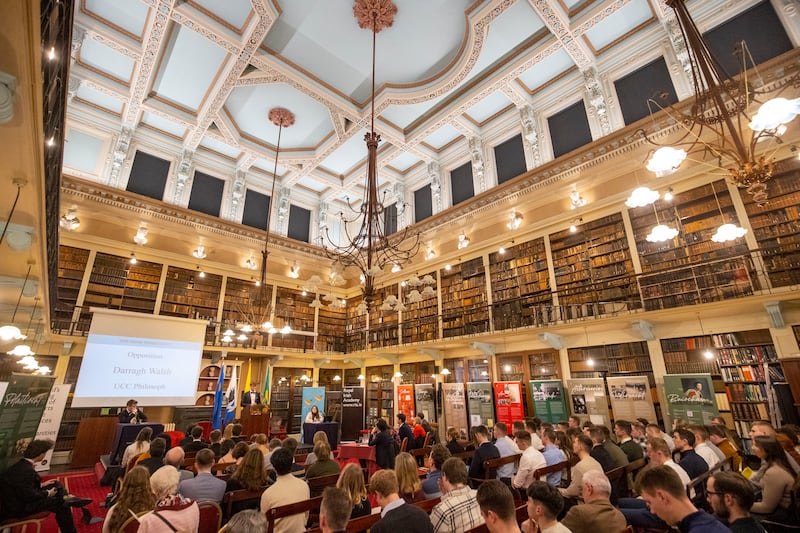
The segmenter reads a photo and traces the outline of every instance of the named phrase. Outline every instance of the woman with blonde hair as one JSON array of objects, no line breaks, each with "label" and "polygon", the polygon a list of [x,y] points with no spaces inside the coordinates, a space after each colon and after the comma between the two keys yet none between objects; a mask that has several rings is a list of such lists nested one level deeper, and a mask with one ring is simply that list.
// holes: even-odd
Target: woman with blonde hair
[{"label": "woman with blonde hair", "polygon": [[339,463],[331,458],[331,451],[329,446],[326,442],[320,441],[314,447],[314,452],[317,458],[314,464],[306,470],[306,479],[336,474],[340,473],[340,468]]},{"label": "woman with blonde hair", "polygon": [[127,446],[123,454],[121,464],[123,468],[127,468],[130,460],[146,452],[149,452],[150,442],[152,435],[152,427],[144,427],[139,432],[134,442]]},{"label": "woman with blonde hair", "polygon": [[425,496],[422,490],[422,483],[419,475],[417,462],[413,456],[407,452],[402,452],[396,457],[395,464],[395,473],[398,480],[399,494],[408,503],[412,503],[424,500]]},{"label": "woman with blonde hair", "polygon": [[149,479],[149,473],[145,467],[137,466],[129,471],[123,479],[122,487],[114,505],[107,512],[101,533],[116,533],[128,518],[132,517],[131,512],[138,514],[154,509],[155,498],[151,490]]},{"label": "woman with blonde hair", "polygon": [[[312,445],[316,448],[316,446],[319,442],[323,442],[330,447],[330,443],[327,434],[323,431],[318,431],[314,433]],[[313,451],[307,455],[304,465],[306,468],[312,465],[316,462],[318,458],[314,451]]]},{"label": "woman with blonde hair", "polygon": [[228,439],[232,439],[233,435],[234,424],[227,424],[224,429],[222,438],[223,440]]},{"label": "woman with blonde hair", "polygon": [[253,448],[247,452],[227,483],[226,492],[243,489],[252,490],[258,490],[263,488],[268,482],[268,476],[264,463],[263,454],[259,448]]},{"label": "woman with blonde hair", "polygon": [[345,466],[341,473],[336,486],[346,492],[353,507],[350,517],[351,519],[363,516],[368,516],[371,512],[371,506],[367,496],[367,492],[364,481],[364,475],[360,467],[354,463],[350,463]]},{"label": "woman with blonde hair", "polygon": [[464,452],[464,448],[460,441],[461,434],[456,428],[452,426],[447,428],[447,436],[448,440],[446,446],[452,455],[453,454]]}]

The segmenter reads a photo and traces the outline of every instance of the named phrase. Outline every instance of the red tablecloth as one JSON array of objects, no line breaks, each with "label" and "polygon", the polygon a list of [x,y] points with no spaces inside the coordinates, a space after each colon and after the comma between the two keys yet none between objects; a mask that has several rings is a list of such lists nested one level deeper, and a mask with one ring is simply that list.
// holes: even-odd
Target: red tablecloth
[{"label": "red tablecloth", "polygon": [[370,476],[381,468],[376,464],[375,447],[373,446],[351,443],[339,444],[339,451],[338,460],[345,462],[349,459],[356,459],[365,461]]}]

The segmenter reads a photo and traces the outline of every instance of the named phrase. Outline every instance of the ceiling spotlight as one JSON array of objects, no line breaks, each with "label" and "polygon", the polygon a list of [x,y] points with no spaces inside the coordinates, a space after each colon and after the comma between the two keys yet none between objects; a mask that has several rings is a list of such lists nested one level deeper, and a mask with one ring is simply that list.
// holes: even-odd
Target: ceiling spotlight
[{"label": "ceiling spotlight", "polygon": [[425,257],[426,260],[430,260],[434,258],[436,255],[435,251],[430,247],[429,247],[426,252]]},{"label": "ceiling spotlight", "polygon": [[54,146],[55,142],[54,136],[52,136],[46,141],[46,145],[49,147],[50,147]]},{"label": "ceiling spotlight", "polygon": [[576,209],[584,206],[587,204],[587,200],[580,195],[576,188],[574,188],[570,194],[571,209]]},{"label": "ceiling spotlight", "polygon": [[67,231],[73,231],[79,228],[80,224],[80,221],[76,215],[76,208],[72,207],[59,219],[59,226],[63,229]]},{"label": "ceiling spotlight", "polygon": [[445,263],[445,267],[444,267],[446,271],[450,271],[452,267],[451,266],[448,262],[446,265]]},{"label": "ceiling spotlight", "polygon": [[571,233],[575,233],[577,230],[577,226],[582,222],[582,218],[577,218],[572,221],[570,226],[569,229]]},{"label": "ceiling spotlight", "polygon": [[592,358],[588,358],[586,362],[589,367],[594,367],[595,363],[593,359]]},{"label": "ceiling spotlight", "polygon": [[148,243],[147,235],[148,231],[146,227],[140,226],[137,231],[136,235],[134,236],[133,241],[138,245],[144,245]]},{"label": "ceiling spotlight", "polygon": [[205,273],[204,271],[200,269],[199,265],[196,267],[199,272],[199,274],[198,274],[200,278],[204,278],[205,277]]},{"label": "ceiling spotlight", "polygon": [[663,199],[668,202],[672,201],[673,199],[673,192],[674,192],[672,188],[669,188],[665,193]]},{"label": "ceiling spotlight", "polygon": [[403,374],[399,371],[394,374],[394,378],[402,378],[403,376]]},{"label": "ceiling spotlight", "polygon": [[257,269],[258,266],[255,257],[251,255],[245,262],[244,265],[247,269],[253,270]]},{"label": "ceiling spotlight", "polygon": [[47,56],[48,60],[52,61],[55,60],[56,56],[56,54],[54,46],[51,46],[48,52],[47,51]]},{"label": "ceiling spotlight", "polygon": [[229,343],[233,340],[231,336],[230,335],[226,335],[222,337],[221,341],[225,343]]},{"label": "ceiling spotlight", "polygon": [[37,369],[36,373],[41,375],[45,375],[50,373],[51,371],[50,367],[48,366],[41,366]]},{"label": "ceiling spotlight", "polygon": [[291,268],[289,273],[288,276],[294,279],[300,278],[299,277],[299,272],[300,268],[299,264],[297,260],[295,260],[292,267]]},{"label": "ceiling spotlight", "polygon": [[130,264],[134,265],[137,264],[137,259],[134,252],[131,252],[130,257],[130,261],[129,259]]},{"label": "ceiling spotlight", "polygon": [[302,297],[303,296],[307,296],[307,292],[304,288],[301,292]]},{"label": "ceiling spotlight", "polygon": [[207,257],[207,253],[206,253],[203,245],[199,245],[198,248],[193,251],[192,254],[195,258],[199,259],[203,259]]},{"label": "ceiling spotlight", "polygon": [[399,263],[395,262],[396,263],[393,263],[391,270],[392,273],[396,273],[400,271],[401,269],[401,267]]},{"label": "ceiling spotlight", "polygon": [[657,178],[668,176],[675,173],[678,169],[680,165],[687,156],[686,150],[680,149],[675,149],[668,146],[664,146],[655,151],[651,156],[647,163],[646,168],[655,174]]},{"label": "ceiling spotlight", "polygon": [[470,243],[470,242],[469,238],[465,235],[463,231],[462,231],[458,238],[458,249],[463,249],[467,247]]},{"label": "ceiling spotlight", "polygon": [[500,255],[504,255],[505,253],[505,248],[501,246],[498,251]]},{"label": "ceiling spotlight", "polygon": [[714,358],[714,354],[709,350],[706,350],[703,354],[703,355],[705,358],[710,360]]},{"label": "ceiling spotlight", "polygon": [[284,335],[289,334],[290,334],[292,330],[290,326],[289,325],[285,325],[280,329],[280,333]]},{"label": "ceiling spotlight", "polygon": [[242,341],[242,342],[247,341],[248,338],[246,334],[242,333],[241,334],[237,336],[237,340]]},{"label": "ceiling spotlight", "polygon": [[511,230],[515,230],[519,228],[524,217],[514,209],[512,210],[509,221],[507,224],[507,228]]}]

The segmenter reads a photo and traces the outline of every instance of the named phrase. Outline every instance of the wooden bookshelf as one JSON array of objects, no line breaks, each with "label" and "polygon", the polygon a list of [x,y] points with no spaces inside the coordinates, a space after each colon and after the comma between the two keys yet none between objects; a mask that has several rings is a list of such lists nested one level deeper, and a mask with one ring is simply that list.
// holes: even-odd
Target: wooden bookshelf
[{"label": "wooden bookshelf", "polygon": [[[221,365],[215,364],[211,364],[209,360],[202,360],[202,366],[198,380],[195,406],[213,406],[215,393],[221,370]],[[230,363],[225,365],[225,375],[223,378],[223,395],[227,390],[231,378],[233,366],[239,366]],[[236,405],[239,404],[240,399],[236,398]]]},{"label": "wooden bookshelf", "polygon": [[303,368],[298,369],[278,367],[274,369],[270,399],[271,433],[297,433],[301,432],[302,392],[303,387],[312,384],[310,379],[304,380],[300,378],[304,376],[311,377],[311,370]]},{"label": "wooden bookshelf", "polygon": [[329,351],[344,352],[346,347],[345,339],[347,318],[345,309],[338,307],[323,306],[318,308],[316,349],[320,351]]},{"label": "wooden bookshelf", "polygon": [[563,312],[561,319],[572,319],[617,312],[640,307],[640,300],[629,248],[621,213],[616,213],[606,217],[581,224],[573,234],[569,229],[549,235],[559,301]]},{"label": "wooden bookshelf", "polygon": [[388,296],[392,294],[397,295],[397,285],[390,286],[376,289],[375,294],[375,298],[369,311],[369,348],[376,348],[398,345],[399,341],[398,327],[399,323],[399,314],[396,309],[388,310],[382,310],[381,306]]},{"label": "wooden bookshelf", "polygon": [[93,265],[83,304],[89,307],[93,306],[137,312],[150,313],[154,311],[156,299],[163,265],[140,260],[135,264],[131,264],[129,258],[98,252]]},{"label": "wooden bookshelf", "polygon": [[548,266],[544,241],[543,237],[507,248],[504,253],[496,252],[489,255],[490,277],[493,306],[493,324],[495,330],[507,329],[544,323],[548,307],[552,305],[552,294],[550,290]]},{"label": "wooden bookshelf", "polygon": [[[640,289],[646,310],[662,309],[717,301],[750,295],[759,286],[744,238],[724,243],[715,243],[710,238],[724,221],[738,224],[731,197],[723,180],[716,182],[676,194],[671,202],[660,200],[653,205],[631,209],[629,211],[643,273],[640,279]],[[646,237],[654,226],[659,222],[679,230],[678,235],[670,241],[653,243],[647,241]]]},{"label": "wooden bookshelf", "polygon": [[452,267],[450,270],[444,269],[440,272],[441,280],[442,315],[442,334],[444,338],[485,332],[489,330],[489,313],[487,305],[486,284],[486,273],[481,256]]},{"label": "wooden bookshelf", "polygon": [[314,332],[314,325],[315,309],[310,305],[315,296],[307,293],[304,297],[302,290],[293,288],[277,287],[276,300],[274,318],[275,327],[279,329],[285,324],[289,325],[293,331]]},{"label": "wooden bookshelf", "polygon": [[378,418],[383,418],[392,428],[395,424],[394,417],[394,387],[393,378],[394,372],[392,364],[374,367],[367,367],[366,371],[367,391],[367,425],[374,425]]},{"label": "wooden bookshelf", "polygon": [[152,313],[154,312],[159,285],[163,268],[162,264],[148,262],[139,260],[135,265],[130,265],[123,295],[123,309],[134,310],[141,312]]},{"label": "wooden bookshelf", "polygon": [[746,211],[763,259],[766,272],[773,287],[780,287],[794,285],[800,283],[800,223],[800,170],[794,169],[773,177],[768,184],[769,202],[763,206],[757,205],[747,193],[742,195]]},{"label": "wooden bookshelf", "polygon": [[[223,299],[222,323],[226,326],[234,327],[236,323],[242,321],[242,314],[251,300],[259,289],[253,280],[245,280],[232,277],[227,277]],[[273,286],[269,285],[265,287],[265,296],[267,301],[271,302]]]},{"label": "wooden bookshelf", "polygon": [[358,307],[362,300],[360,295],[349,299],[346,303],[346,327],[345,340],[347,352],[352,352],[366,349],[366,336],[365,332],[366,326],[366,313],[359,312]]},{"label": "wooden bookshelf", "polygon": [[436,367],[433,361],[421,361],[423,362],[403,363],[399,365],[402,377],[400,382],[404,384],[435,384]]},{"label": "wooden bookshelf", "polygon": [[757,420],[774,420],[775,414],[770,411],[769,397],[772,382],[786,381],[769,330],[764,329],[711,335],[716,351],[717,362],[724,382],[734,421],[734,427],[749,448],[749,436],[750,424]]},{"label": "wooden bookshelf", "polygon": [[[413,287],[407,284],[401,288],[402,300],[407,309],[402,312],[402,322],[403,344],[410,343],[432,341],[439,338],[438,303],[437,295],[429,296],[424,296],[420,302],[409,302],[408,297],[412,290],[416,290],[422,293],[426,285]],[[428,275],[436,281],[436,272],[430,272],[417,276],[421,279]],[[432,287],[436,289],[435,283]]]},{"label": "wooden bookshelf", "polygon": [[163,315],[212,320],[216,319],[221,289],[222,276],[215,274],[206,273],[201,277],[201,271],[169,266],[167,272],[160,313]]},{"label": "wooden bookshelf", "polygon": [[561,379],[559,351],[551,349],[545,349],[527,352],[530,379],[537,379],[544,380]]},{"label": "wooden bookshelf", "polygon": [[[82,282],[90,254],[89,250],[61,245],[59,251],[57,288],[58,286],[57,301],[52,318],[54,330],[70,329]],[[88,331],[88,320],[86,328]]]}]

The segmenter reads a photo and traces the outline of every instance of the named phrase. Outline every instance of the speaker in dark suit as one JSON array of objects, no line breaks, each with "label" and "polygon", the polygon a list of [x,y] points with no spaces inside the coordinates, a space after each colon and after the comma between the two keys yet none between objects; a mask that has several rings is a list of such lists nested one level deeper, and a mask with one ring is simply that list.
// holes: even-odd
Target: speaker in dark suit
[{"label": "speaker in dark suit", "polygon": [[251,390],[248,392],[246,391],[242,393],[241,402],[242,407],[250,405],[261,405],[262,403],[260,393],[256,391],[254,387],[251,387]]}]

